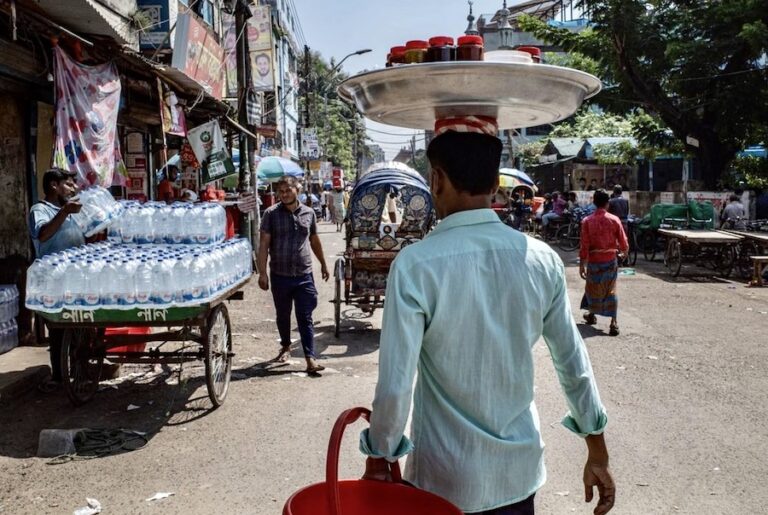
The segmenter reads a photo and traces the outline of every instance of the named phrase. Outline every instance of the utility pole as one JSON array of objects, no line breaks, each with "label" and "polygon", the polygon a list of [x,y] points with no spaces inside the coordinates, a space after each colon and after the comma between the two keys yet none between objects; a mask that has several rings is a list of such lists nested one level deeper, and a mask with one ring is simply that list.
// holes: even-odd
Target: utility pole
[{"label": "utility pole", "polygon": [[415,133],[412,137],[411,142],[412,162],[413,168],[415,169],[417,165],[416,162],[415,151],[416,153],[416,142]]},{"label": "utility pole", "polygon": [[[248,37],[241,37],[236,46],[238,103],[238,121],[242,127],[248,126],[246,99],[249,80],[247,63],[248,55]],[[255,188],[255,184],[252,184],[249,167],[249,144],[248,137],[242,131],[238,131],[239,165],[239,172],[238,191],[243,192],[252,192]],[[258,253],[258,240],[253,238],[252,232],[251,215],[243,213],[240,217],[241,227],[241,235],[251,240],[252,246]],[[235,34],[243,34],[246,22],[245,13],[238,2],[235,12]],[[257,217],[259,215],[257,206]]]}]

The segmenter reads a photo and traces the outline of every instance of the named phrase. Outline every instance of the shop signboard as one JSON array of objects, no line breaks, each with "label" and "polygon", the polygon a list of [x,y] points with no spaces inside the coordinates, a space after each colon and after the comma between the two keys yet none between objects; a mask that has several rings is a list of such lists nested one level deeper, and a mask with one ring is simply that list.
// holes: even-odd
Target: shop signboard
[{"label": "shop signboard", "polygon": [[252,7],[252,17],[247,20],[247,30],[251,67],[251,86],[256,91],[271,91],[275,90],[274,69],[274,61],[272,49],[272,33],[270,7],[265,6]]},{"label": "shop signboard", "polygon": [[172,49],[174,41],[172,37],[169,36],[169,32],[175,23],[178,15],[178,2],[174,0],[137,0],[137,6],[140,11],[145,14],[147,24],[139,35],[140,47],[143,50],[153,50],[160,49],[165,50]]},{"label": "shop signboard", "polygon": [[221,129],[217,121],[214,120],[188,131],[188,139],[196,158],[202,164],[203,180],[204,184],[227,177],[236,173],[234,165],[228,153]]},{"label": "shop signboard", "polygon": [[192,13],[186,12],[178,16],[175,39],[175,46],[171,65],[202,85],[209,94],[220,100],[223,95],[223,90],[225,82],[222,63],[224,59],[224,50],[217,42],[214,34]]}]

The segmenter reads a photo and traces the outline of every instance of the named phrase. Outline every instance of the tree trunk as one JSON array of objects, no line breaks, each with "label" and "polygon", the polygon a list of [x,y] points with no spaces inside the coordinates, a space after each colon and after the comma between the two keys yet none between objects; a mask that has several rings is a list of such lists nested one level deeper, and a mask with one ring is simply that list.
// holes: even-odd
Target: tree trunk
[{"label": "tree trunk", "polygon": [[711,136],[699,138],[699,146],[696,150],[696,155],[698,159],[701,172],[701,178],[704,182],[707,189],[714,190],[718,189],[722,177],[726,171],[728,165],[735,156],[738,150],[732,146],[724,143],[712,134]]}]

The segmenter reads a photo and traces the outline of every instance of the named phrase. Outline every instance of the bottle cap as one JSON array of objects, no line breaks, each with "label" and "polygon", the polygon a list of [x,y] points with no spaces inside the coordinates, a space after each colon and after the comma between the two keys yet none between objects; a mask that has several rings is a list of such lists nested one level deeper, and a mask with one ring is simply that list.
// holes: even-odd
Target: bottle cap
[{"label": "bottle cap", "polygon": [[454,40],[452,37],[444,36],[436,36],[429,39],[429,45],[433,47],[448,46],[454,46]]},{"label": "bottle cap", "polygon": [[482,46],[484,42],[481,36],[468,35],[466,36],[462,36],[458,38],[458,45],[480,45]]},{"label": "bottle cap", "polygon": [[427,41],[421,40],[411,40],[406,43],[406,49],[410,50],[411,49],[426,49],[429,47],[429,43]]}]

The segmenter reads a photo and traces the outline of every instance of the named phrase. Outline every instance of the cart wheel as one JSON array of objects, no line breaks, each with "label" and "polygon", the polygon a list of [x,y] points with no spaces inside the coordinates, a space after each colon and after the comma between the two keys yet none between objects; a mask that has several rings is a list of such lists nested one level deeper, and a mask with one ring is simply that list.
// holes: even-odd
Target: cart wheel
[{"label": "cart wheel", "polygon": [[716,269],[723,278],[728,278],[733,270],[736,258],[735,248],[731,245],[727,245],[719,248],[716,255],[714,264]]},{"label": "cart wheel", "polygon": [[559,228],[556,234],[556,243],[559,248],[564,251],[574,251],[580,246],[580,237],[574,225],[568,224]]},{"label": "cart wheel", "polygon": [[227,394],[230,381],[232,362],[232,337],[230,320],[226,306],[221,304],[213,309],[208,316],[207,323],[206,339],[204,343],[206,380],[209,397],[215,409],[223,404]]},{"label": "cart wheel", "polygon": [[758,255],[758,250],[755,244],[750,241],[742,241],[739,246],[735,265],[738,273],[741,278],[747,280],[751,279],[753,274],[753,265],[750,256]]},{"label": "cart wheel", "polygon": [[334,309],[334,336],[338,339],[340,334],[341,312],[341,305],[342,301],[341,294],[342,284],[345,280],[344,273],[344,262],[341,258],[336,261],[334,274],[335,284]]},{"label": "cart wheel", "polygon": [[92,399],[98,389],[105,352],[99,344],[100,336],[103,332],[96,329],[86,328],[75,328],[63,330],[61,346],[61,374],[66,392],[71,402],[76,406],[82,405]]},{"label": "cart wheel", "polygon": [[641,238],[643,249],[644,256],[647,261],[654,261],[658,243],[657,240],[657,236],[653,230],[649,230],[644,232]]},{"label": "cart wheel", "polygon": [[673,277],[679,276],[682,264],[681,243],[676,239],[670,239],[665,256],[665,264],[669,269]]}]

